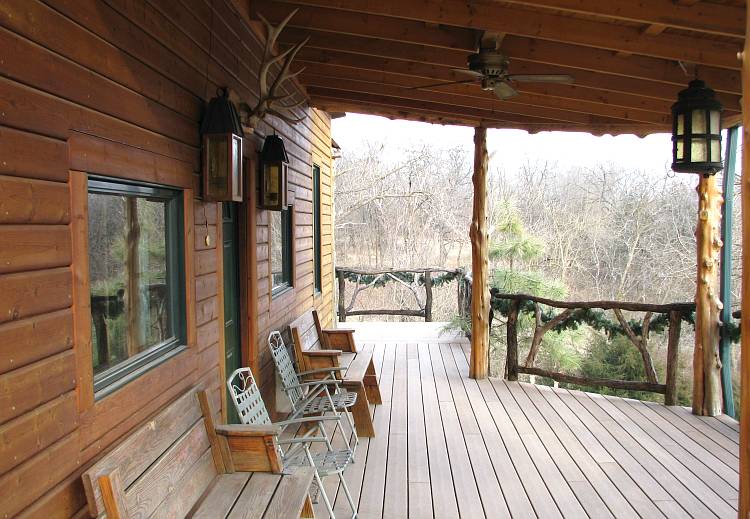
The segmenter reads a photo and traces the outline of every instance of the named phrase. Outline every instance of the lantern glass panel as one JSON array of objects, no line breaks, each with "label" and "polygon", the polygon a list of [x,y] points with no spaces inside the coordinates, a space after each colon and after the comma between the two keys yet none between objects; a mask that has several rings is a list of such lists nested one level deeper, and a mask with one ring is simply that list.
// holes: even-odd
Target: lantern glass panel
[{"label": "lantern glass panel", "polygon": [[679,138],[676,142],[676,159],[679,160],[683,160],[684,158],[684,140]]},{"label": "lantern glass panel", "polygon": [[[706,122],[706,112],[701,109],[697,109],[692,112],[692,134],[703,134],[707,133]],[[691,159],[694,161],[696,159]]]},{"label": "lantern glass panel", "polygon": [[690,158],[691,163],[706,162],[708,158],[707,155],[707,143],[705,138],[693,138],[691,143]]},{"label": "lantern glass panel", "polygon": [[720,112],[713,110],[709,112],[710,116],[710,133],[716,134],[720,133]]},{"label": "lantern glass panel", "polygon": [[241,198],[241,177],[242,159],[241,161],[242,153],[242,141],[240,137],[233,135],[232,140],[232,194],[234,199]]},{"label": "lantern glass panel", "polygon": [[216,195],[226,193],[228,185],[229,163],[229,145],[228,140],[225,135],[212,135],[207,137],[207,142],[206,151],[208,159],[207,164],[208,185],[210,192]]},{"label": "lantern glass panel", "polygon": [[721,146],[719,140],[713,139],[710,144],[710,152],[711,156],[710,158],[710,162],[714,162],[716,163],[721,162]]},{"label": "lantern glass panel", "polygon": [[264,206],[275,206],[279,205],[280,201],[281,167],[280,163],[268,163],[264,165],[265,173],[264,177],[265,187],[264,193],[265,195]]},{"label": "lantern glass panel", "polygon": [[684,135],[685,128],[684,127],[684,114],[679,114],[677,117],[677,135]]}]

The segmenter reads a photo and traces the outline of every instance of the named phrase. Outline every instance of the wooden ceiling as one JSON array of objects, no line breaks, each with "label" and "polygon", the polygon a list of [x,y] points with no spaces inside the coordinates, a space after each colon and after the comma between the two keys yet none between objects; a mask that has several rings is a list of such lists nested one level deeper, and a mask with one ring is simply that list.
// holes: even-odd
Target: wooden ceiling
[{"label": "wooden ceiling", "polygon": [[[739,53],[744,43],[745,0],[366,0],[250,0],[253,17],[259,13],[276,24],[294,9],[299,9],[280,39],[286,47],[307,37],[311,38],[295,62],[306,68],[299,78],[309,94],[312,105],[333,112],[354,112],[438,123],[522,129],[532,132],[551,130],[585,131],[597,134],[638,133],[671,132],[670,106],[690,79],[698,77],[714,88],[725,107],[724,126],[739,123],[741,86]],[[503,102],[474,83],[414,89],[441,81],[467,79],[453,69],[466,69],[466,59],[486,33],[502,37],[500,49],[510,58],[510,74],[570,74],[576,79],[573,85],[521,83],[515,86],[521,95]]]}]

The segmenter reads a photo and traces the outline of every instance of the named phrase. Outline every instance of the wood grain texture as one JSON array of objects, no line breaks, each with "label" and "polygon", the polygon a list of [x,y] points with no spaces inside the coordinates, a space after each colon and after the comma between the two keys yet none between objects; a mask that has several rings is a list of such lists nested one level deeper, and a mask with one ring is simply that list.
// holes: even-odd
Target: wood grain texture
[{"label": "wood grain texture", "polygon": [[73,352],[68,350],[0,376],[0,424],[29,411],[75,388],[75,361]]},{"label": "wood grain texture", "polygon": [[[69,268],[58,268],[56,269],[0,275],[0,293],[4,294],[0,301],[0,323],[17,320],[70,307],[72,302],[72,282]],[[44,297],[40,297],[43,293]]]},{"label": "wood grain texture", "polygon": [[0,374],[19,368],[73,347],[73,324],[72,313],[68,308],[51,313],[7,323],[0,325]]},{"label": "wood grain texture", "polygon": [[64,183],[4,176],[0,176],[0,224],[68,224],[70,217],[70,209],[68,197],[68,188]]},{"label": "wood grain texture", "polygon": [[473,213],[470,234],[472,249],[472,304],[471,313],[472,345],[471,374],[472,378],[487,378],[489,371],[489,290],[487,282],[488,272],[488,238],[486,226],[487,212],[486,208],[488,159],[486,137],[487,129],[482,127],[476,127],[474,138],[474,171],[472,179],[473,185]]},{"label": "wood grain texture", "polygon": [[70,232],[67,226],[61,225],[2,225],[0,229],[0,242],[5,245],[0,251],[0,274],[53,268],[70,265],[72,257]]}]

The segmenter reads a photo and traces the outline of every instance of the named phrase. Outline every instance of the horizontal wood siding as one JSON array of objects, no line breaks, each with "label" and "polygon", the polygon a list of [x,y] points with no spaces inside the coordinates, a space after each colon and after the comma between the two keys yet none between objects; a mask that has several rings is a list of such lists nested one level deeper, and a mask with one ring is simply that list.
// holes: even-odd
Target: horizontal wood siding
[{"label": "horizontal wood siding", "polygon": [[[225,0],[4,0],[0,5],[0,196],[0,444],[0,517],[87,517],[80,473],[124,436],[193,385],[220,392],[223,383],[222,308],[220,205],[200,200],[199,124],[205,101],[214,95],[218,86],[226,86],[251,107],[256,102],[262,31],[249,22],[247,1]],[[187,349],[99,402],[93,400],[87,278],[85,172],[168,185],[186,190],[186,287],[188,316]],[[275,132],[284,138],[290,157],[290,198],[295,200],[294,289],[271,300],[268,255],[267,213],[249,205],[247,227],[258,236],[246,259],[257,260],[257,272],[243,269],[250,285],[243,356],[256,370],[269,403],[273,403],[273,370],[265,341],[269,330],[282,327],[309,308],[316,307],[327,324],[331,315],[331,179],[330,120],[326,113],[300,108],[295,114],[309,117],[294,127],[271,117],[249,136],[245,155],[252,160],[267,134]],[[323,295],[314,296],[312,277],[312,163],[321,166],[323,230]]]}]

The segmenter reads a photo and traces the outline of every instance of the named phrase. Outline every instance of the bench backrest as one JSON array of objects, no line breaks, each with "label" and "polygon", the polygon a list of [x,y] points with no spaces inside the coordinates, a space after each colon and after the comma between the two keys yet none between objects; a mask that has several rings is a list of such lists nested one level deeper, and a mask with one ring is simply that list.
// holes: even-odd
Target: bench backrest
[{"label": "bench backrest", "polygon": [[295,355],[301,371],[310,369],[305,363],[304,351],[326,349],[327,345],[323,343],[321,328],[316,310],[310,310],[301,315],[290,324],[291,333],[295,351]]},{"label": "bench backrest", "polygon": [[[218,473],[213,460],[201,406],[195,389],[191,389],[136,430],[83,474],[83,481],[90,513],[95,517],[101,516],[105,511],[99,478],[116,470],[124,496],[123,506],[127,509],[129,517],[182,517],[189,511]],[[212,409],[218,409],[219,391],[212,391],[208,394]]]}]

